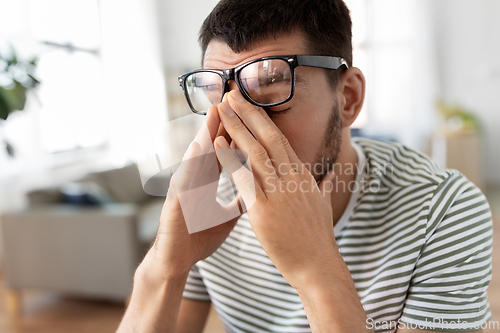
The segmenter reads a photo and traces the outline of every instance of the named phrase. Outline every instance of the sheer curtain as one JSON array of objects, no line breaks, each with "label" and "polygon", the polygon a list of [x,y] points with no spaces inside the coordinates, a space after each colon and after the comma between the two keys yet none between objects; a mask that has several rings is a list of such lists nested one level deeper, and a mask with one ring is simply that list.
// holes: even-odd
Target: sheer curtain
[{"label": "sheer curtain", "polygon": [[10,161],[0,153],[0,164],[5,173],[17,174],[80,161],[83,154],[89,158],[107,158],[114,166],[135,160],[134,145],[141,133],[166,120],[167,112],[165,86],[156,12],[156,0],[71,0],[0,0],[0,7],[5,10],[0,15],[0,51],[8,51],[11,43],[26,59],[38,54],[39,60],[36,75],[42,83],[37,90],[37,98],[30,96],[25,111],[13,113],[5,125],[4,133],[17,151],[16,158]]}]

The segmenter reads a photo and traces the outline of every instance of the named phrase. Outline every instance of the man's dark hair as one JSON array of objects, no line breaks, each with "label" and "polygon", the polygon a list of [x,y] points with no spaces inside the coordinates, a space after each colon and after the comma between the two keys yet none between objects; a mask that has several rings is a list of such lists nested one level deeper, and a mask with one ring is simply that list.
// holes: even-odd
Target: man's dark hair
[{"label": "man's dark hair", "polygon": [[[213,39],[219,40],[227,44],[233,52],[237,53],[249,50],[256,43],[272,36],[276,37],[279,33],[290,33],[297,30],[303,33],[306,37],[310,54],[336,56],[344,58],[349,66],[352,67],[352,25],[348,9],[342,0],[221,0],[205,20],[200,30],[200,35],[199,39],[204,57],[209,42]],[[329,70],[327,75],[334,88],[338,82],[340,75],[339,70],[334,71]]]}]

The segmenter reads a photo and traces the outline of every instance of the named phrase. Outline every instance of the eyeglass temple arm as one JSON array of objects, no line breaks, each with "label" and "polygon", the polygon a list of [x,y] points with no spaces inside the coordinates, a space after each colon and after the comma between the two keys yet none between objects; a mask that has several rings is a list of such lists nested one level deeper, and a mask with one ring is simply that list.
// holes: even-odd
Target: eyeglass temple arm
[{"label": "eyeglass temple arm", "polygon": [[297,66],[304,66],[324,68],[331,69],[337,69],[344,64],[348,69],[349,68],[348,64],[343,58],[337,57],[326,56],[306,55],[297,55]]}]

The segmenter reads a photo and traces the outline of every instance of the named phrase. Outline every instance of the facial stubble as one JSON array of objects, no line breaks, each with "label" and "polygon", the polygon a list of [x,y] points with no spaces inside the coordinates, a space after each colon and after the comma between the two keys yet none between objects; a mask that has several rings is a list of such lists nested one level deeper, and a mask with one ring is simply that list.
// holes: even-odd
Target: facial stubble
[{"label": "facial stubble", "polygon": [[334,166],[341,148],[342,136],[342,120],[340,117],[340,112],[337,100],[333,106],[324,137],[324,141],[318,150],[316,160],[313,166],[321,165],[320,171],[316,167],[312,167],[310,171],[316,180],[317,182],[321,181],[326,174],[333,169]]}]

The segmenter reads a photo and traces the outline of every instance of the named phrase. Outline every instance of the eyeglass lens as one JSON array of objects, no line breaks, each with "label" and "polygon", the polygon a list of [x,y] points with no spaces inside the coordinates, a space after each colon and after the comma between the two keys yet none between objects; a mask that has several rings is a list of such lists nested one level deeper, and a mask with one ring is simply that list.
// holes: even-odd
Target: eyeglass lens
[{"label": "eyeglass lens", "polygon": [[[271,59],[256,62],[249,64],[240,70],[238,79],[242,88],[250,98],[252,100],[257,103],[266,105],[279,103],[285,101],[290,96],[292,88],[292,81],[289,63],[281,59]],[[200,72],[189,75],[186,79],[186,87],[189,98],[194,109],[199,112],[206,112],[211,105],[217,105],[222,100],[223,84],[222,79],[218,74],[210,72]]]}]

